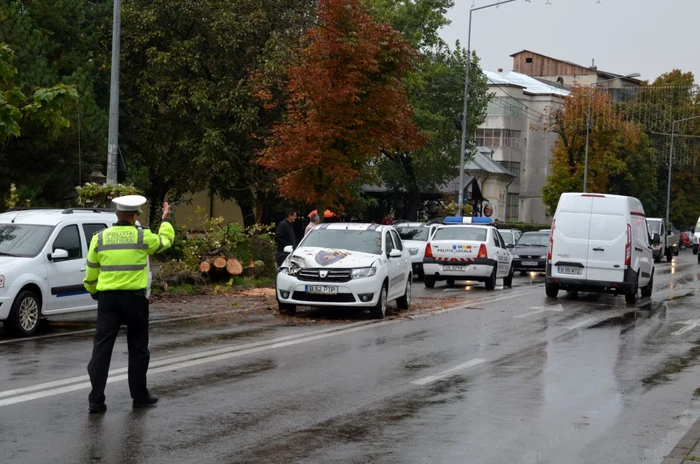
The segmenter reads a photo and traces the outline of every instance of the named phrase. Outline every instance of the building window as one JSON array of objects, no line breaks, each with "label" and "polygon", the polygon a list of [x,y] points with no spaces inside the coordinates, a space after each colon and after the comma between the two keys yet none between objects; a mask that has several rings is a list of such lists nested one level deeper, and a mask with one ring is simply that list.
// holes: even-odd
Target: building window
[{"label": "building window", "polygon": [[498,161],[499,164],[510,171],[515,177],[515,182],[518,183],[520,182],[520,162],[508,161]]},{"label": "building window", "polygon": [[507,197],[506,206],[506,220],[517,220],[519,213],[519,194],[513,194],[509,193]]},{"label": "building window", "polygon": [[525,59],[526,63],[530,63],[529,64],[533,63],[533,59],[532,57],[528,57]]},{"label": "building window", "polygon": [[501,116],[522,117],[523,111],[523,104],[517,99],[510,97],[494,97],[489,101],[487,109],[487,115],[492,116]]},{"label": "building window", "polygon": [[520,149],[520,141],[521,131],[517,131],[508,129],[477,129],[476,134],[476,145],[490,148],[505,147]]}]

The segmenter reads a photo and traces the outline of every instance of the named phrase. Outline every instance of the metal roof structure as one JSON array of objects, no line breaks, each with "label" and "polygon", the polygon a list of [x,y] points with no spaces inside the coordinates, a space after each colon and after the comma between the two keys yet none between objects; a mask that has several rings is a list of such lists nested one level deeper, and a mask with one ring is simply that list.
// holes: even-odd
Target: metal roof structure
[{"label": "metal roof structure", "polygon": [[536,95],[551,95],[568,96],[571,92],[566,89],[552,85],[547,84],[530,76],[512,71],[502,72],[494,72],[485,70],[484,73],[486,75],[489,85],[514,85],[522,88],[525,93]]},{"label": "metal roof structure", "polygon": [[477,152],[472,160],[466,164],[465,171],[476,171],[485,172],[491,174],[499,174],[511,177],[516,177],[516,175],[491,158],[492,152],[494,151],[486,147],[477,147]]}]

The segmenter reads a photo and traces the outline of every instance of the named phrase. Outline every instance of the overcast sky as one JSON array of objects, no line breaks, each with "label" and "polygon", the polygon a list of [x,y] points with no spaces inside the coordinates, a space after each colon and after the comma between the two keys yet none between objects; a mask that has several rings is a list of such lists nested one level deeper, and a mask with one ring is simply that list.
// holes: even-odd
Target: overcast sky
[{"label": "overcast sky", "polygon": [[[675,68],[694,72],[696,83],[700,83],[700,0],[529,0],[517,0],[509,4],[474,12],[472,23],[472,47],[480,57],[484,69],[495,71],[499,68],[512,71],[512,59],[510,55],[524,49],[589,67],[593,58],[599,70],[622,74],[641,73],[641,79],[653,80],[658,76]],[[463,48],[467,45],[469,10],[472,4],[483,7],[497,0],[455,0],[456,6],[448,13],[452,23],[442,31],[442,37],[452,45],[459,39]]]}]

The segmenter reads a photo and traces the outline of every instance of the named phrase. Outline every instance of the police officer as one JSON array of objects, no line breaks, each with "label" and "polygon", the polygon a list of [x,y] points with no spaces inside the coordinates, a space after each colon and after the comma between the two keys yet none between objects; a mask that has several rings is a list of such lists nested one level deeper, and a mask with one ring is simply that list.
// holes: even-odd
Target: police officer
[{"label": "police officer", "polygon": [[129,386],[134,408],[150,407],[156,404],[159,398],[149,393],[146,384],[146,375],[150,358],[148,347],[148,331],[149,313],[146,293],[149,282],[149,255],[164,251],[172,245],[174,238],[174,229],[169,222],[170,208],[168,202],[164,203],[162,221],[158,234],[135,226],[136,217],[141,211],[140,207],[147,202],[146,198],[138,195],[130,195],[114,199],[118,221],[114,226],[99,232],[93,236],[87,258],[84,285],[98,302],[97,326],[92,355],[88,368],[92,389],[89,395],[89,412],[101,413],[106,411],[104,390],[106,386],[113,348],[121,324],[127,325],[127,341],[129,356],[128,376]]}]

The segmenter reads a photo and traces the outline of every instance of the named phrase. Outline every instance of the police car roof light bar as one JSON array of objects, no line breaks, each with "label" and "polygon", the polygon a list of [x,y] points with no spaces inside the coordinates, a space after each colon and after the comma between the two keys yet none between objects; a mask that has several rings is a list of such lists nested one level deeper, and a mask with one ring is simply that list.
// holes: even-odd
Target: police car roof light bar
[{"label": "police car roof light bar", "polygon": [[464,217],[453,216],[449,217],[445,217],[443,223],[446,224],[472,224],[491,225],[492,223],[491,218],[485,217]]}]

